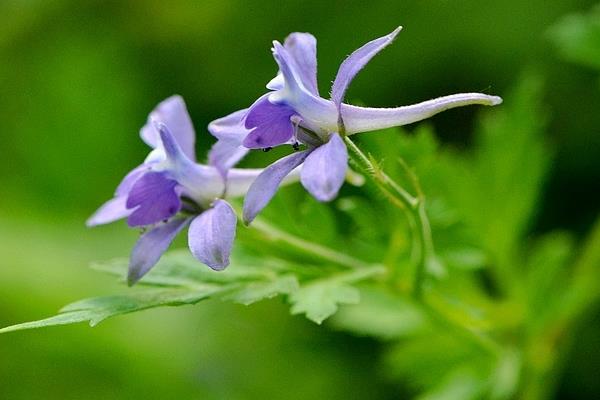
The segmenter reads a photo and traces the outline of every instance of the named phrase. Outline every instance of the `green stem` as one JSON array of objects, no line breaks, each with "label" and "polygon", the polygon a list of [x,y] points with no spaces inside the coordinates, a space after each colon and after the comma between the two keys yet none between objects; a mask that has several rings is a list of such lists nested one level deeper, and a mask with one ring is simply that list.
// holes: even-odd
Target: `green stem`
[{"label": "green stem", "polygon": [[414,228],[417,237],[418,255],[418,260],[414,276],[413,293],[416,299],[421,299],[423,295],[423,288],[428,262],[434,258],[434,250],[430,225],[425,208],[425,200],[417,181],[413,174],[410,177],[415,184],[419,196],[413,196],[394,181],[374,164],[356,145],[349,137],[344,136],[344,140],[350,152],[351,159],[355,165],[365,173],[390,200],[393,204],[402,209],[406,212],[409,218],[409,222]]},{"label": "green stem", "polygon": [[253,221],[251,226],[265,234],[266,238],[272,241],[282,241],[295,248],[303,250],[330,262],[339,265],[354,269],[371,268],[373,265],[360,260],[322,245],[312,242],[303,239],[281,230],[259,219]]}]

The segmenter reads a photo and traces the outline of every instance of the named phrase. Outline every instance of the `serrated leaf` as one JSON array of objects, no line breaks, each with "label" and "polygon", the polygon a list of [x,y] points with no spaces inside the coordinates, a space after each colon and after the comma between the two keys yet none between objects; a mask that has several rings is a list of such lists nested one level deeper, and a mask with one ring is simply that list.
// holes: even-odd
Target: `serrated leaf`
[{"label": "serrated leaf", "polygon": [[230,288],[214,285],[205,285],[202,288],[198,287],[194,289],[154,289],[134,292],[130,294],[99,297],[82,300],[68,305],[59,311],[58,315],[41,320],[19,324],[0,329],[0,333],[36,328],[89,321],[90,325],[94,326],[108,318],[124,314],[162,306],[177,306],[189,304],[193,304]]},{"label": "serrated leaf", "polygon": [[[187,249],[185,250],[177,250],[166,253],[157,264],[139,283],[145,285],[185,287],[192,287],[199,283],[226,283],[253,280],[259,280],[272,275],[266,266],[267,262],[253,259],[237,250],[232,256],[232,266],[224,271],[215,271],[207,267],[194,258]],[[97,262],[92,265],[93,268],[120,277],[125,277],[128,266],[128,259],[121,258],[103,262]]]},{"label": "serrated leaf", "polygon": [[294,315],[299,314],[305,314],[307,318],[318,324],[320,324],[338,310],[338,305],[343,304],[357,304],[360,300],[360,294],[358,289],[338,280],[332,279],[314,282],[302,287],[293,293],[290,297],[290,301],[293,305],[290,312]]},{"label": "serrated leaf", "polygon": [[[248,264],[238,264],[223,272],[212,271],[193,258],[188,251],[181,250],[165,254],[159,263],[140,283],[161,288],[149,289],[133,288],[126,294],[85,299],[68,305],[59,311],[58,315],[41,320],[16,325],[2,329],[0,333],[4,332],[89,321],[92,327],[107,318],[150,308],[165,306],[176,306],[196,303],[208,297],[217,297],[245,304],[250,304],[265,298],[270,298],[280,294],[291,294],[298,288],[297,278],[288,272],[278,276],[278,265],[270,265],[279,262],[275,259],[259,260],[240,255]],[[93,268],[122,277],[126,275],[128,263],[127,259],[117,259],[108,262],[95,264]]]},{"label": "serrated leaf", "polygon": [[298,289],[299,285],[297,278],[292,275],[278,277],[271,281],[249,283],[230,293],[223,297],[223,300],[227,300],[247,305],[249,305],[258,301],[275,297],[279,295],[288,295],[294,292]]},{"label": "serrated leaf", "polygon": [[447,155],[445,168],[449,170],[443,183],[447,187],[446,192],[454,207],[458,210],[473,233],[473,237],[480,239],[480,244],[493,258],[498,267],[504,270],[514,268],[515,262],[510,257],[517,253],[521,244],[522,236],[536,211],[537,201],[544,178],[552,156],[544,140],[545,119],[541,111],[542,83],[537,75],[530,74],[523,77],[518,85],[506,97],[502,106],[482,120],[475,138],[475,147],[470,158],[463,160]]}]

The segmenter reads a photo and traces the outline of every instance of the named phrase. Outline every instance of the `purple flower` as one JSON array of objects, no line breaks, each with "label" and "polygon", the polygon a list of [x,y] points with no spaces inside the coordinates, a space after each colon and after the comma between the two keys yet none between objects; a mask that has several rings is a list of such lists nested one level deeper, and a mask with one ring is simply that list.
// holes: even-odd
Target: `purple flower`
[{"label": "purple flower", "polygon": [[286,157],[267,168],[251,187],[244,203],[244,220],[249,223],[270,200],[286,173],[303,164],[301,178],[302,185],[319,201],[328,201],[335,198],[344,181],[348,158],[347,151],[341,136],[404,125],[422,120],[448,109],[471,104],[496,105],[501,103],[501,98],[478,93],[469,93],[450,95],[408,106],[392,108],[377,108],[359,107],[343,103],[347,88],[357,73],[381,50],[392,42],[402,28],[398,28],[390,34],[370,42],[355,51],[341,64],[331,90],[331,99],[322,98],[318,92],[316,68],[316,39],[308,33],[293,33],[287,37],[283,45],[276,41],[273,42],[273,55],[279,67],[279,74],[266,85],[271,91],[261,97],[248,108],[212,122],[208,130],[219,139],[223,159],[234,158],[249,149],[268,148],[292,142],[296,148],[299,142],[306,145],[307,150]]},{"label": "purple flower", "polygon": [[262,170],[252,169],[229,169],[234,163],[228,163],[229,167],[219,169],[211,165],[203,165],[195,163],[195,133],[183,99],[174,95],[160,103],[150,115],[146,124],[140,131],[142,139],[153,148],[143,164],[132,170],[123,180],[116,190],[115,196],[94,213],[87,222],[88,226],[102,225],[125,217],[130,227],[142,227],[146,229],[134,247],[131,255],[128,274],[128,284],[134,284],[154,266],[180,231],[189,225],[188,240],[189,248],[196,258],[214,270],[223,270],[229,263],[229,257],[235,235],[237,218],[231,206],[222,198],[226,196],[240,196],[246,193],[250,185]]}]

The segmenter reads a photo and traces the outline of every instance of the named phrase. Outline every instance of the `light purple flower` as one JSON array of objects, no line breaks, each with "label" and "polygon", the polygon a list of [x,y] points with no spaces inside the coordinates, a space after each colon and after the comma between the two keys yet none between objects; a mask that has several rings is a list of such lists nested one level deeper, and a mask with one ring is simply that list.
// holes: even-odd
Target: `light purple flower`
[{"label": "light purple flower", "polygon": [[128,275],[128,284],[134,284],[155,265],[179,232],[189,225],[188,241],[191,252],[199,260],[214,270],[223,270],[229,263],[229,257],[235,235],[237,218],[231,206],[221,198],[239,196],[246,193],[250,185],[263,170],[257,169],[230,169],[233,163],[228,163],[223,169],[210,165],[203,165],[195,163],[195,133],[183,99],[174,95],[160,103],[150,115],[146,124],[140,131],[142,139],[153,148],[143,164],[137,167],[126,176],[116,190],[115,197],[103,205],[87,222],[88,226],[102,225],[125,217],[130,227],[141,227],[146,230],[135,245],[131,254]]},{"label": "light purple flower", "polygon": [[283,179],[283,175],[303,163],[301,181],[304,187],[319,201],[328,201],[335,198],[344,180],[347,167],[348,155],[341,136],[404,125],[422,120],[448,109],[472,104],[497,105],[503,100],[499,97],[478,93],[456,94],[422,102],[414,105],[392,108],[372,108],[355,106],[343,103],[347,88],[357,73],[380,51],[393,41],[402,28],[398,28],[391,33],[368,43],[355,51],[341,64],[331,90],[331,99],[325,99],[319,95],[317,83],[316,39],[308,33],[293,33],[287,37],[283,45],[276,41],[273,42],[273,55],[279,67],[278,75],[266,85],[271,91],[261,97],[248,108],[212,122],[209,126],[209,131],[218,138],[225,159],[242,153],[244,147],[251,149],[268,148],[292,142],[296,148],[298,143],[305,144],[307,148],[303,155],[282,160],[265,169],[263,174],[250,189],[244,204],[244,220],[248,224],[268,202],[277,190],[277,183]]}]

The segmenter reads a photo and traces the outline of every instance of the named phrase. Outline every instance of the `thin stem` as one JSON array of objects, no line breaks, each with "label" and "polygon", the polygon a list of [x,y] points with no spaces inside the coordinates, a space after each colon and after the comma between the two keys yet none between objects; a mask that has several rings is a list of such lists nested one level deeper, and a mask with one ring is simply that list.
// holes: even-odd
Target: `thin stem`
[{"label": "thin stem", "polygon": [[454,332],[458,336],[463,338],[482,350],[494,356],[498,355],[502,349],[496,342],[486,335],[459,324],[458,324],[447,317],[427,302],[421,300],[421,304],[423,309],[429,317],[439,325]]},{"label": "thin stem", "polygon": [[265,234],[268,239],[272,241],[282,241],[294,247],[308,252],[332,263],[354,269],[371,268],[373,265],[327,247],[313,242],[308,241],[281,230],[259,219],[253,221],[251,226]]},{"label": "thin stem", "polygon": [[416,299],[421,299],[423,294],[423,286],[428,263],[433,261],[434,257],[434,250],[430,225],[425,208],[425,199],[423,195],[419,184],[413,173],[409,174],[411,179],[415,185],[418,195],[417,197],[413,196],[399,185],[379,168],[375,164],[369,157],[362,152],[351,139],[344,135],[344,140],[347,146],[350,151],[351,159],[357,167],[369,176],[378,187],[390,200],[394,205],[406,211],[408,215],[411,226],[414,226],[418,243],[418,260],[414,276],[413,293]]},{"label": "thin stem", "polygon": [[344,136],[344,140],[351,153],[352,159],[357,165],[361,169],[366,173],[380,185],[384,186],[385,190],[396,194],[396,197],[409,209],[417,207],[418,199],[413,196],[401,187],[382,171],[376,167],[373,163],[356,145],[348,136]]}]

